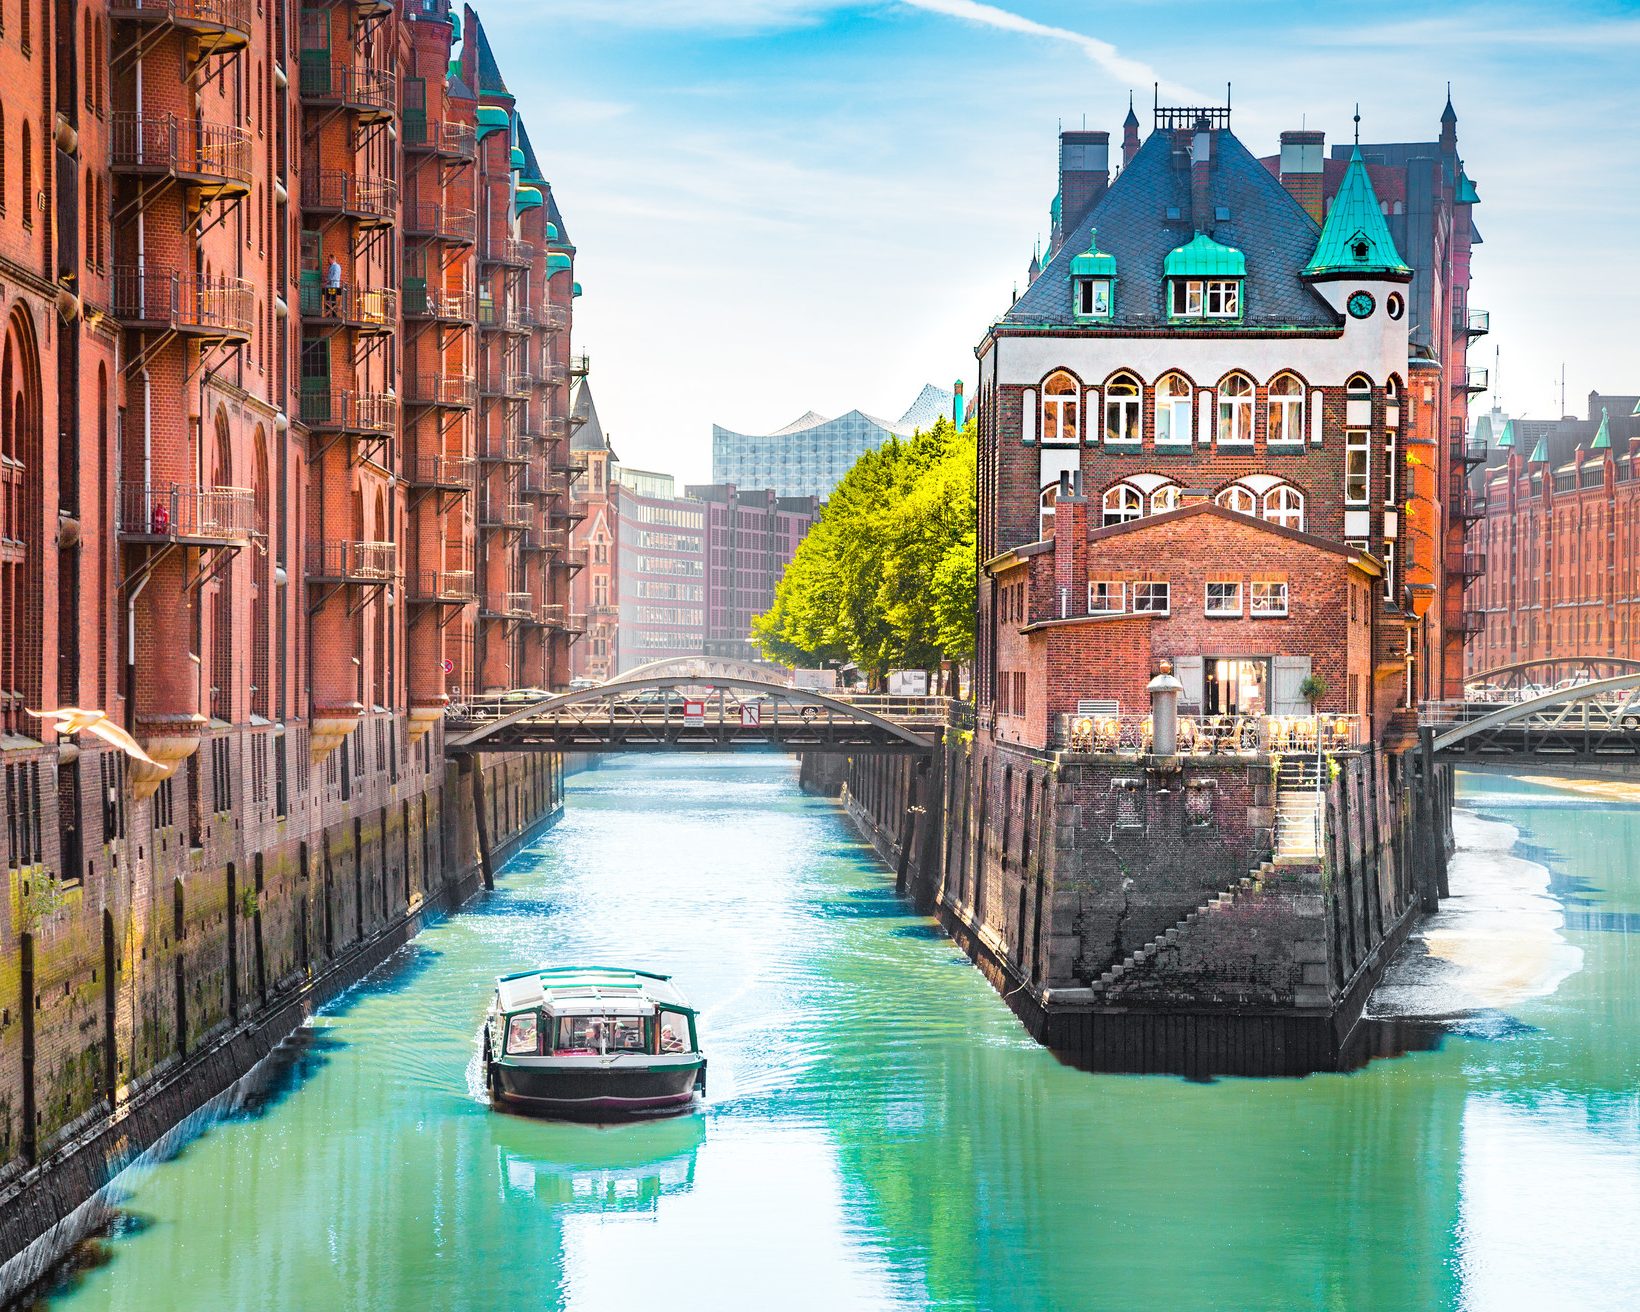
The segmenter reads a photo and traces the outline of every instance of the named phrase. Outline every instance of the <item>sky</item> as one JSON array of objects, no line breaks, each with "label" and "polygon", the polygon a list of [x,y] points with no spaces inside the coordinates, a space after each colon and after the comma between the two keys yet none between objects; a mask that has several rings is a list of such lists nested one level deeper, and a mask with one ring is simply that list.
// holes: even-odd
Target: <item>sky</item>
[{"label": "sky", "polygon": [[1481,196],[1471,306],[1490,310],[1492,334],[1477,344],[1474,365],[1501,354],[1501,402],[1514,414],[1556,414],[1563,362],[1568,410],[1581,413],[1587,391],[1640,392],[1632,329],[1640,286],[1640,112],[1631,77],[1640,44],[1640,4],[1378,3],[1350,7],[1286,2],[1029,0],[482,0],[477,6],[578,251],[574,350],[589,352],[599,416],[622,463],[707,480],[712,423],[763,433],[810,410],[898,417],[924,384],[974,378],[974,346],[1023,281],[1034,242],[1047,235],[1060,126],[1108,129],[1117,144],[1131,89],[1146,134],[1156,81],[1164,104],[1219,104],[1232,83],[1233,130],[1256,155],[1275,154],[1281,129],[1309,125],[1345,142],[1359,101],[1363,141],[1434,140],[1450,80],[1462,155]]}]

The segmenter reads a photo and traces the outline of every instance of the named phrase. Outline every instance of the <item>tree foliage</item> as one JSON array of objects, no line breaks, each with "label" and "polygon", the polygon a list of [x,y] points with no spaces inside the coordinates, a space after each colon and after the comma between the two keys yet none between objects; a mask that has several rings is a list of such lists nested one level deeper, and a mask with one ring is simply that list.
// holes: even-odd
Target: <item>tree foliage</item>
[{"label": "tree foliage", "polygon": [[752,636],[768,659],[801,666],[854,662],[879,684],[891,668],[935,669],[942,660],[966,661],[973,653],[976,588],[975,432],[972,422],[960,429],[945,417],[906,441],[894,437],[880,449],[863,454],[837,486],[782,577],[770,609],[754,621]]}]

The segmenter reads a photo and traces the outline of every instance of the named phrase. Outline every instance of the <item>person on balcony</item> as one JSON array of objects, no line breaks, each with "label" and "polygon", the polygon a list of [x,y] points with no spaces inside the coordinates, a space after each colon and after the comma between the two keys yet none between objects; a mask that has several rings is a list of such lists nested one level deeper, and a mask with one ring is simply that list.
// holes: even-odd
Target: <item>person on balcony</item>
[{"label": "person on balcony", "polygon": [[327,317],[340,317],[340,306],[342,287],[342,268],[336,256],[332,253],[324,275],[322,304],[323,314]]}]

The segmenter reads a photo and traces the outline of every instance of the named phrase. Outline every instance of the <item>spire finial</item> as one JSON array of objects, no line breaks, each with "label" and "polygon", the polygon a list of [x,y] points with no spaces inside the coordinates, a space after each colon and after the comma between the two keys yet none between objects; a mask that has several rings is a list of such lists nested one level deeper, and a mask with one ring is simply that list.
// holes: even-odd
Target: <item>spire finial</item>
[{"label": "spire finial", "polygon": [[1357,148],[1359,145],[1360,126],[1361,118],[1359,108],[1359,103],[1357,102],[1353,121],[1354,123],[1354,143]]}]

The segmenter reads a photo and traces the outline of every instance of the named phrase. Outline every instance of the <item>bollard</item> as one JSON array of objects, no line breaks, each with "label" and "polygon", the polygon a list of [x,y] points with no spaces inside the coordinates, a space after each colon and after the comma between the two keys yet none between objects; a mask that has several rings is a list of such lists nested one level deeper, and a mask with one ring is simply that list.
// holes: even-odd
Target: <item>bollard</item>
[{"label": "bollard", "polygon": [[1158,674],[1147,685],[1151,703],[1153,755],[1172,756],[1177,752],[1177,716],[1179,695],[1183,688],[1182,682],[1173,675],[1171,662],[1163,661]]}]

